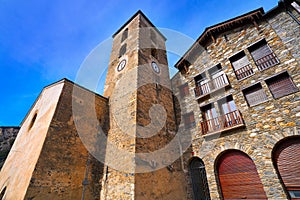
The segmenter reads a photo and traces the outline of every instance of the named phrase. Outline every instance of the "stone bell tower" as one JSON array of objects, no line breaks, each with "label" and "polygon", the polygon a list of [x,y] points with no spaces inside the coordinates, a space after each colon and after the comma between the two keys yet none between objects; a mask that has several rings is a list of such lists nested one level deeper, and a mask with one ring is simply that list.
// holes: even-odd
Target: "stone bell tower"
[{"label": "stone bell tower", "polygon": [[106,175],[102,183],[102,190],[101,199],[175,199],[186,199],[186,184],[185,177],[178,158],[172,160],[172,147],[170,152],[168,148],[169,143],[174,139],[177,130],[174,109],[165,43],[166,39],[162,34],[149,20],[140,10],[118,30],[113,36],[113,43],[104,92],[104,96],[109,97],[110,121],[106,154]]}]

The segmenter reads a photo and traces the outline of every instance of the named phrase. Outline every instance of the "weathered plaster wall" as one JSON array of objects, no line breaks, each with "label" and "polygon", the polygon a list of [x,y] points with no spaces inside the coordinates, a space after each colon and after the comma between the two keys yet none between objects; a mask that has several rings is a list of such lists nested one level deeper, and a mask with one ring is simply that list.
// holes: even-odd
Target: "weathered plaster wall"
[{"label": "weathered plaster wall", "polygon": [[[53,116],[63,87],[63,83],[59,83],[44,89],[31,110],[24,121],[12,148],[0,173],[0,189],[7,187],[5,197],[6,199],[23,200],[30,182],[36,164],[38,160]],[[33,120],[35,114],[37,114],[35,120]]]}]

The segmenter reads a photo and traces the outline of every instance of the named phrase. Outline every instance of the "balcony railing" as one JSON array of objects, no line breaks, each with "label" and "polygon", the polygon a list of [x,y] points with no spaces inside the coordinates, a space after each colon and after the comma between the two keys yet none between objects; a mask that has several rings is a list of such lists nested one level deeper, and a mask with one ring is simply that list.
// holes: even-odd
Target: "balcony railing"
[{"label": "balcony railing", "polygon": [[243,79],[252,75],[253,74],[254,74],[253,68],[252,68],[251,64],[249,64],[247,65],[242,67],[236,70],[235,71],[236,75],[238,80]]},{"label": "balcony railing", "polygon": [[261,71],[271,67],[279,63],[279,61],[275,54],[273,52],[255,61],[256,65],[257,65],[259,70]]},{"label": "balcony railing", "polygon": [[194,88],[196,98],[197,97],[200,97],[213,92],[219,89],[228,85],[229,85],[229,83],[226,75],[223,73],[211,80],[201,85],[196,86],[195,90]]},{"label": "balcony railing", "polygon": [[237,110],[234,111],[221,116],[208,120],[201,122],[201,124],[202,134],[205,135],[209,133],[212,133],[224,131],[228,130],[242,126],[244,126],[244,123],[241,115],[239,111]]}]

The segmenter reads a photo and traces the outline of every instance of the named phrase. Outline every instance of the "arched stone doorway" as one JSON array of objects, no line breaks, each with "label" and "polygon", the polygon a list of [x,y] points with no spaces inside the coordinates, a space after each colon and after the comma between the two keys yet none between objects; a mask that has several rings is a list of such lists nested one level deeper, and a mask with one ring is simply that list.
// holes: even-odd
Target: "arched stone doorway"
[{"label": "arched stone doorway", "polygon": [[273,149],[272,154],[272,158],[274,166],[277,172],[279,178],[286,192],[289,199],[300,199],[300,143],[300,136],[293,136],[284,139],[278,142]]},{"label": "arched stone doorway", "polygon": [[251,158],[246,154],[238,150],[227,150],[226,152],[222,153],[216,161],[216,169],[217,177],[219,184],[220,188],[219,188],[222,195],[223,199],[267,199],[266,195],[255,165]]},{"label": "arched stone doorway", "polygon": [[210,200],[210,196],[206,173],[204,162],[199,158],[196,157],[191,160],[189,167],[191,178],[192,179],[193,195],[194,200]]}]

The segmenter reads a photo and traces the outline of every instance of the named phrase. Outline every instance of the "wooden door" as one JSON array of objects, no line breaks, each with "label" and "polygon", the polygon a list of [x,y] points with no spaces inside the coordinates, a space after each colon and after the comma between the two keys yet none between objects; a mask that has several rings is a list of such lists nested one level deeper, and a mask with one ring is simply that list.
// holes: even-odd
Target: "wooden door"
[{"label": "wooden door", "polygon": [[273,162],[276,169],[282,181],[286,191],[290,199],[300,199],[300,143],[300,137],[292,137],[290,138],[282,141],[277,144],[273,151]]},{"label": "wooden door", "polygon": [[263,189],[263,187],[255,165],[249,156],[242,152],[237,150],[230,150],[225,153],[218,159],[217,164],[217,169],[221,192],[224,199],[267,199],[265,192]]}]

